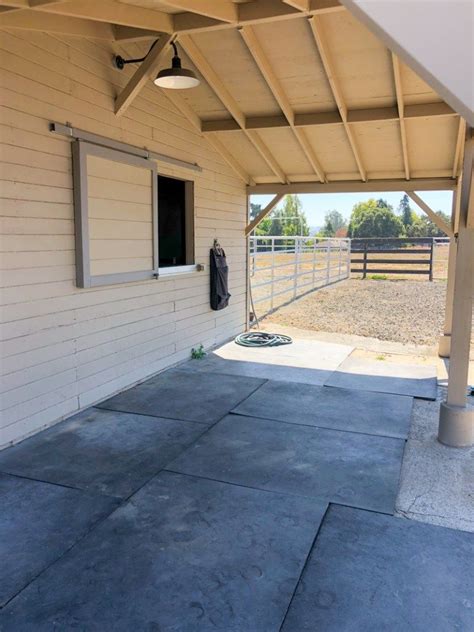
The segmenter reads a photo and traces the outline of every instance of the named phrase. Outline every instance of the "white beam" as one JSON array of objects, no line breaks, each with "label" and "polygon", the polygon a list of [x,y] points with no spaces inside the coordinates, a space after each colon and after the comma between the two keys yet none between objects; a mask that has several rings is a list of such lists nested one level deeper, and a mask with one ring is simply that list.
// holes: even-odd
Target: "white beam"
[{"label": "white beam", "polygon": [[407,181],[410,177],[409,163],[408,156],[408,151],[404,113],[404,103],[402,86],[400,68],[400,64],[397,56],[392,53],[392,63],[395,87],[397,104],[399,117],[400,134],[405,174]]},{"label": "white beam", "polygon": [[449,237],[453,237],[454,235],[452,227],[449,225],[426,204],[415,192],[411,191],[406,191],[405,193],[425,212],[433,223]]},{"label": "white beam", "polygon": [[163,35],[153,47],[145,59],[140,65],[125,87],[115,100],[115,113],[118,117],[125,112],[150,78],[157,73],[158,66],[172,38],[172,35]]},{"label": "white beam", "polygon": [[255,32],[251,26],[247,26],[239,29],[240,33],[264,78],[275,99],[279,105],[300,147],[309,163],[321,182],[325,182],[326,178],[321,165],[303,129],[295,130],[295,117],[290,103],[280,83],[272,70],[270,63],[257,38]]},{"label": "white beam", "polygon": [[331,89],[343,123],[349,143],[351,148],[362,180],[367,181],[366,174],[353,132],[348,122],[347,115],[347,107],[344,101],[341,89],[335,71],[321,22],[319,17],[314,14],[309,20],[314,37]]},{"label": "white beam", "polygon": [[206,59],[191,37],[186,35],[179,36],[179,42],[195,66],[213,91],[218,97],[244,132],[247,137],[254,146],[271,169],[281,182],[287,182],[287,178],[283,171],[267,147],[258,134],[254,131],[249,131],[245,129],[245,117],[239,106],[209,63]]},{"label": "white beam", "polygon": [[253,221],[249,223],[245,229],[245,236],[249,236],[250,234],[261,222],[273,209],[285,195],[281,193],[275,196],[267,205],[256,217]]}]

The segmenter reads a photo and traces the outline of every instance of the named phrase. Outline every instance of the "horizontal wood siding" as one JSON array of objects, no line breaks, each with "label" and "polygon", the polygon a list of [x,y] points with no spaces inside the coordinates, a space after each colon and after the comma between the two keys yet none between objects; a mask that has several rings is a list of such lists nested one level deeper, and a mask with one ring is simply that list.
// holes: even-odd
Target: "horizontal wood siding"
[{"label": "horizontal wood siding", "polygon": [[[246,258],[244,234],[246,202],[244,186],[215,151],[150,81],[123,117],[114,116],[113,100],[135,69],[115,70],[111,62],[113,52],[137,56],[136,44],[111,48],[106,42],[14,30],[0,32],[0,161],[1,235],[0,252],[2,308],[0,446],[8,445],[190,356],[190,348],[201,343],[208,348],[241,331],[245,325],[246,285]],[[74,225],[70,140],[49,133],[49,121],[56,121],[202,165],[202,174],[158,162],[159,174],[195,180],[195,262],[207,264],[205,272],[85,290],[75,288]],[[128,269],[142,269],[149,261],[149,209],[145,201],[148,184],[129,167],[123,166],[112,174],[95,158],[91,187],[90,219],[93,239],[91,252],[99,273],[117,272],[126,250]],[[229,256],[231,304],[224,312],[213,312],[209,306],[208,251],[217,236]],[[125,225],[127,240],[122,240]]]}]

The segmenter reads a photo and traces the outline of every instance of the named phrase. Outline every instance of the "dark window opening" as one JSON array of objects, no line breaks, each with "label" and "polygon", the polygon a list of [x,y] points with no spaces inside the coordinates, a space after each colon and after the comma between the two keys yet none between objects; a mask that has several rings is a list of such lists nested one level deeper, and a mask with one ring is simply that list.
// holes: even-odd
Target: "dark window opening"
[{"label": "dark window opening", "polygon": [[186,181],[158,175],[158,225],[159,247],[159,267],[166,267],[194,264],[193,231],[193,183]]}]

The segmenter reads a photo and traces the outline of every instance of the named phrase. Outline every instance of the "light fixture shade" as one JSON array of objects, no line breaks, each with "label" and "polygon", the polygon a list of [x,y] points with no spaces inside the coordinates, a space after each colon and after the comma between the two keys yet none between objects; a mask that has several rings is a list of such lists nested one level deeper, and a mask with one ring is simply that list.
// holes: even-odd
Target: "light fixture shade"
[{"label": "light fixture shade", "polygon": [[159,87],[167,89],[186,89],[198,86],[200,82],[193,71],[188,69],[182,68],[180,66],[166,69],[159,72],[154,82]]}]

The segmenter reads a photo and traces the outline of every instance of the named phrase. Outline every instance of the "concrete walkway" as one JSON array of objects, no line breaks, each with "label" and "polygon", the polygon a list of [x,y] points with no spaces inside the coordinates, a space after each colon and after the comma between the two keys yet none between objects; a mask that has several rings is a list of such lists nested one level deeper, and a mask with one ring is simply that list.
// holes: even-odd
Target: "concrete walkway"
[{"label": "concrete walkway", "polygon": [[[202,361],[193,361],[165,372],[0,453],[0,558],[0,631],[99,630],[285,632],[359,630],[468,630],[474,628],[474,602],[468,579],[474,566],[474,540],[467,517],[460,530],[421,523],[419,500],[404,510],[414,488],[406,482],[415,463],[402,464],[406,441],[423,432],[421,424],[409,427],[414,410],[419,417],[419,406],[437,406],[435,369],[409,364],[362,361],[352,346],[302,340],[282,349],[246,350],[229,344]],[[437,495],[433,484],[429,502]]]}]

